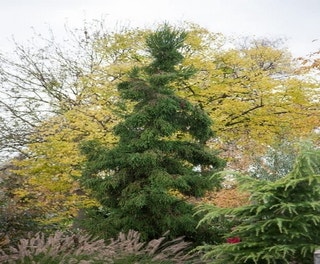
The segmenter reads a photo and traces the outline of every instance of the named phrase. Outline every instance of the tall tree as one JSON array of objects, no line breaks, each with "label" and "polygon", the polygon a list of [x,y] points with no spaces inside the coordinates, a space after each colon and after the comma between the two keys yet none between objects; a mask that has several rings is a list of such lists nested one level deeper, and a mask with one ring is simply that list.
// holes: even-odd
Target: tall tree
[{"label": "tall tree", "polygon": [[314,150],[305,150],[300,154],[295,163],[292,171],[284,177],[273,182],[260,180],[255,180],[249,177],[242,180],[242,186],[251,193],[251,203],[246,205],[231,209],[227,209],[212,207],[205,205],[200,209],[208,212],[202,221],[206,222],[210,222],[217,218],[225,217],[234,219],[235,226],[230,232],[226,234],[226,238],[239,238],[235,241],[240,243],[224,243],[215,246],[201,247],[207,251],[206,257],[215,261],[213,263],[257,263],[261,264],[278,263],[288,263],[307,264],[313,262],[313,254],[320,244],[320,202],[320,153],[319,149]]},{"label": "tall tree", "polygon": [[[171,190],[177,190],[185,195],[201,197],[207,189],[211,189],[219,183],[218,179],[212,178],[212,174],[223,167],[224,162],[216,156],[215,152],[206,147],[205,143],[214,136],[211,127],[211,119],[202,109],[175,94],[176,87],[181,87],[182,83],[195,73],[194,67],[182,67],[183,56],[181,52],[187,35],[184,31],[176,30],[165,24],[154,33],[149,35],[146,40],[147,50],[154,60],[148,66],[140,68],[136,67],[131,70],[127,79],[118,85],[118,89],[122,98],[129,100],[135,103],[133,111],[126,116],[124,120],[115,127],[114,132],[119,138],[117,146],[110,150],[94,141],[87,142],[81,147],[87,158],[86,167],[83,176],[83,184],[90,189],[97,200],[101,203],[105,218],[101,220],[106,231],[114,229],[115,233],[132,229],[138,230],[148,239],[158,236],[169,230],[172,236],[186,235],[190,239],[195,240],[198,232],[195,228],[197,221],[193,216],[192,205],[180,198],[171,194]],[[100,223],[95,222],[93,226],[96,230]]]}]

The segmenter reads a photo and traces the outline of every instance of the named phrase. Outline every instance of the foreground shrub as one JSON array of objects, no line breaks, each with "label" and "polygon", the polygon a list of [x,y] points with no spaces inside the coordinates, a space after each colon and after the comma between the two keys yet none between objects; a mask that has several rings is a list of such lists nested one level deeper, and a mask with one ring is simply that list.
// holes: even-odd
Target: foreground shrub
[{"label": "foreground shrub", "polygon": [[140,233],[131,230],[126,234],[120,233],[116,239],[111,239],[107,245],[102,239],[92,239],[89,235],[83,234],[74,234],[68,235],[58,231],[47,237],[42,233],[38,233],[32,236],[20,240],[16,247],[12,247],[5,249],[0,249],[0,262],[7,264],[15,263],[34,264],[72,264],[76,263],[87,264],[96,263],[94,264],[105,263],[123,264],[134,263],[161,263],[165,264],[182,263],[204,263],[200,260],[200,256],[195,253],[191,254],[187,253],[190,243],[184,241],[182,237],[172,240],[167,241],[165,235],[161,238],[152,240],[146,243],[140,241]]}]

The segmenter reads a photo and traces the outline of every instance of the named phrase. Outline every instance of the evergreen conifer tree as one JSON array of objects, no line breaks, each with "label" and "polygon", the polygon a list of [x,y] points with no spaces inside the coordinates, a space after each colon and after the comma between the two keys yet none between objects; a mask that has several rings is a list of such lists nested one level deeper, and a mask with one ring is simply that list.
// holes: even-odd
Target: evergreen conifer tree
[{"label": "evergreen conifer tree", "polygon": [[[200,247],[207,252],[205,257],[214,259],[214,263],[233,264],[256,263],[263,264],[267,263],[278,264],[284,263],[307,264],[313,263],[313,254],[316,249],[320,247],[320,150],[309,150],[303,152],[297,159],[292,171],[284,177],[273,182],[259,180],[255,180],[249,177],[242,181],[247,191],[251,191],[251,204],[233,209],[209,208],[209,206],[203,206],[200,211],[209,211],[201,222],[210,222],[216,218],[227,217],[232,217],[235,223],[237,223],[230,233],[226,234],[226,238],[234,238],[234,240],[229,239],[229,242],[214,246]],[[230,243],[233,241],[238,243]]]},{"label": "evergreen conifer tree", "polygon": [[109,150],[94,141],[83,144],[82,149],[87,158],[86,168],[83,174],[83,184],[91,189],[93,194],[101,204],[100,217],[97,210],[91,216],[95,231],[109,232],[112,236],[120,231],[132,229],[140,231],[145,239],[155,238],[169,230],[172,237],[185,235],[187,239],[193,240],[204,239],[196,237],[200,231],[195,229],[198,221],[194,216],[193,206],[184,199],[171,193],[176,191],[188,196],[201,196],[208,190],[219,184],[219,179],[212,178],[213,174],[224,166],[224,162],[204,144],[214,136],[211,127],[212,123],[208,115],[199,107],[180,97],[175,94],[175,88],[182,88],[183,83],[196,72],[194,67],[182,67],[183,56],[181,52],[186,36],[185,32],[173,28],[165,24],[146,39],[147,48],[153,59],[150,65],[141,68],[135,67],[130,72],[127,79],[117,86],[121,97],[134,103],[133,111],[125,117],[124,121],[115,126],[114,133],[120,138],[117,146]]}]

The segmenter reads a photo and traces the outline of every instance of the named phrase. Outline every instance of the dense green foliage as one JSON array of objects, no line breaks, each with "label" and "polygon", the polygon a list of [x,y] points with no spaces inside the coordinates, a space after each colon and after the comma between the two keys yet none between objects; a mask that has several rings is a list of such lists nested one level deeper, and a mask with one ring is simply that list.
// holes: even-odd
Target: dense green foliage
[{"label": "dense green foliage", "polygon": [[253,179],[248,177],[243,179],[242,184],[247,190],[251,192],[251,204],[233,209],[210,208],[207,206],[202,206],[201,211],[209,211],[202,221],[209,222],[218,217],[228,217],[234,219],[235,223],[235,228],[225,237],[237,237],[241,238],[241,243],[225,243],[215,246],[202,247],[207,251],[207,257],[215,259],[214,263],[257,263],[261,264],[268,263],[299,263],[308,264],[313,262],[313,253],[320,245],[320,150],[305,150],[297,159],[292,171],[284,177],[273,182]]},{"label": "dense green foliage", "polygon": [[196,230],[197,220],[193,215],[193,206],[180,197],[171,194],[174,190],[186,195],[200,197],[208,190],[219,184],[219,179],[212,179],[212,174],[223,167],[224,162],[216,156],[215,152],[205,146],[206,141],[213,137],[210,118],[202,109],[175,94],[175,88],[181,86],[183,82],[193,75],[195,71],[192,67],[181,67],[183,57],[179,51],[183,47],[186,34],[182,31],[177,30],[165,25],[148,37],[146,43],[153,60],[151,64],[142,68],[133,68],[126,79],[117,86],[121,97],[134,103],[134,109],[115,127],[114,132],[120,138],[117,146],[110,150],[95,141],[85,142],[81,148],[87,159],[86,167],[83,176],[83,182],[86,187],[91,189],[94,196],[101,204],[100,209],[89,213],[92,220],[91,229],[98,232],[102,229],[112,234],[131,229],[140,231],[145,239],[153,238],[161,235],[168,230],[173,238],[184,234],[188,239],[200,241],[204,239],[200,231]]}]

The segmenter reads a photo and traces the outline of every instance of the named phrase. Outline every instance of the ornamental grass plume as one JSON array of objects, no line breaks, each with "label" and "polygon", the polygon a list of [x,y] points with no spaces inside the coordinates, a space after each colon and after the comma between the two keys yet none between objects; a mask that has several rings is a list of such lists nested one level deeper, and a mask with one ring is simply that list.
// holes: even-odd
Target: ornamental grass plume
[{"label": "ornamental grass plume", "polygon": [[[199,253],[188,253],[188,248],[190,247],[191,243],[184,241],[182,237],[177,238],[172,240],[166,241],[166,236],[168,232],[158,239],[154,239],[148,242],[149,243],[140,242],[140,233],[136,231],[130,230],[127,234],[123,233],[120,233],[116,240],[113,239],[108,246],[108,248],[112,249],[116,254],[112,257],[116,260],[122,259],[124,260],[130,257],[140,261],[150,261],[144,263],[204,263],[200,258]],[[136,263],[142,263],[140,262],[133,262]]]},{"label": "ornamental grass plume", "polygon": [[[62,263],[81,263],[76,261],[78,259],[83,260],[90,256],[95,258],[95,255],[98,255],[99,251],[104,249],[106,247],[103,240],[97,240],[91,239],[89,235],[81,234],[77,234],[67,235],[60,231],[58,231],[47,237],[41,232],[37,233],[26,238],[20,239],[16,246],[10,246],[8,250],[2,249],[0,251],[0,262],[9,264],[14,263]],[[84,264],[86,262],[80,262]],[[87,263],[93,263],[92,261]]]},{"label": "ornamental grass plume", "polygon": [[118,237],[109,241],[109,243],[105,243],[103,239],[95,239],[88,235],[83,233],[75,234],[66,234],[60,231],[46,237],[43,233],[37,233],[26,238],[21,239],[16,246],[0,249],[0,262],[6,264],[30,264],[87,264],[96,264],[113,263],[117,264],[140,263],[169,263],[181,263],[204,263],[201,259],[198,253],[188,253],[187,251],[191,243],[183,241],[183,236],[166,242],[166,234],[158,239],[154,239],[146,243],[140,241],[140,233],[136,231],[131,230],[127,233],[119,233]]}]

